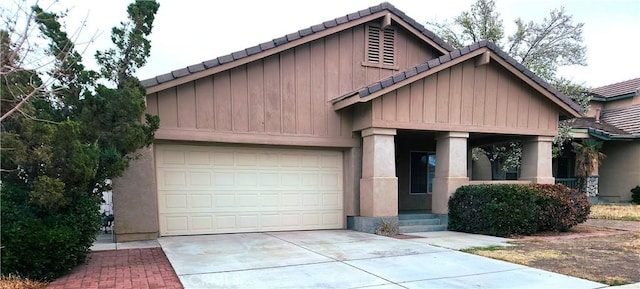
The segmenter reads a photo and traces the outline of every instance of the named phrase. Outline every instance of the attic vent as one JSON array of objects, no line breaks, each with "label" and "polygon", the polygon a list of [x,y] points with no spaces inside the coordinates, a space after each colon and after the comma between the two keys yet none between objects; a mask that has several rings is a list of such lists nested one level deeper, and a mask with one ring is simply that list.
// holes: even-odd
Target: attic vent
[{"label": "attic vent", "polygon": [[367,25],[367,61],[371,63],[387,65],[391,66],[395,65],[395,30],[391,27],[387,27],[383,29],[375,25]]}]

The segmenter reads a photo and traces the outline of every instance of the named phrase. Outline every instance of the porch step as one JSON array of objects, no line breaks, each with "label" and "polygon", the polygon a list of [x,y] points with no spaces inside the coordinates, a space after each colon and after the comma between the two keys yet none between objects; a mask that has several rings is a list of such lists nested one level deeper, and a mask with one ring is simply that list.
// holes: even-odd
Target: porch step
[{"label": "porch step", "polygon": [[405,213],[398,216],[399,233],[431,232],[436,231],[447,231],[447,225],[442,223],[442,222],[438,215],[434,214],[424,213]]},{"label": "porch step", "polygon": [[415,225],[413,226],[400,226],[399,229],[399,233],[406,233],[425,232],[446,231],[447,229],[447,225]]},{"label": "porch step", "polygon": [[401,220],[405,220],[424,219],[439,219],[437,215],[436,214],[420,213],[402,213],[398,215],[400,221]]},{"label": "porch step", "polygon": [[403,226],[427,225],[440,225],[441,223],[440,219],[436,218],[429,218],[427,219],[411,219],[399,220],[398,224],[402,227]]}]

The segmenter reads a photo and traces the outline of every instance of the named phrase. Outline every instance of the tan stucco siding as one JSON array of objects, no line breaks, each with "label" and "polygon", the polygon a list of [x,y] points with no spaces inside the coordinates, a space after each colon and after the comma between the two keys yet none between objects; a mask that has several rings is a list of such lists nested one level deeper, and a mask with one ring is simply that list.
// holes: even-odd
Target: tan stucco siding
[{"label": "tan stucco siding", "polygon": [[540,94],[527,86],[528,85],[499,66],[492,63],[487,65],[476,66],[474,61],[466,61],[388,93],[372,101],[372,127],[392,127],[396,128],[497,133],[511,133],[525,135],[556,135],[558,121],[558,107]]},{"label": "tan stucco siding", "polygon": [[630,190],[634,187],[640,184],[640,142],[606,142],[603,146],[603,151],[606,157],[599,169],[599,192],[601,196],[611,201],[631,201],[631,195]]},{"label": "tan stucco siding", "polygon": [[[152,94],[147,97],[148,112],[160,116],[161,126],[157,135],[159,139],[178,139],[176,130],[192,131],[194,136],[200,131],[224,133],[237,133],[271,137],[277,135],[315,137],[331,139],[351,138],[352,126],[352,111],[337,112],[333,110],[330,100],[376,80],[392,75],[396,70],[365,65],[365,24],[343,31],[247,64]],[[396,26],[396,69],[405,69],[437,56],[434,50],[400,28]],[[201,140],[202,136],[187,140]],[[185,133],[179,133],[183,138]]]},{"label": "tan stucco siding", "polygon": [[135,153],[139,154],[137,159],[132,161],[123,175],[113,181],[114,225],[114,231],[118,242],[153,239],[157,237],[159,232],[157,192],[155,172],[154,153],[154,149],[152,145],[151,147],[141,149]]},{"label": "tan stucco siding", "polygon": [[604,109],[607,110],[613,109],[622,108],[630,106],[634,104],[634,98],[629,97],[631,98],[626,98],[613,101],[607,102],[604,103]]},{"label": "tan stucco siding", "polygon": [[589,109],[587,113],[585,115],[588,117],[595,117],[597,110],[598,109],[602,110],[604,107],[604,103],[600,102],[591,101],[589,104]]}]

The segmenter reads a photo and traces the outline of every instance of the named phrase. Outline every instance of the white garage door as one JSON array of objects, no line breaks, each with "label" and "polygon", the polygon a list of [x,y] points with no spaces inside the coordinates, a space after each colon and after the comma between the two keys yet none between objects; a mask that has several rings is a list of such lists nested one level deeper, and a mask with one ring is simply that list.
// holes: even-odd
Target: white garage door
[{"label": "white garage door", "polygon": [[342,154],[338,151],[243,147],[156,145],[156,167],[159,201],[160,234],[165,236],[199,234],[343,228]]}]

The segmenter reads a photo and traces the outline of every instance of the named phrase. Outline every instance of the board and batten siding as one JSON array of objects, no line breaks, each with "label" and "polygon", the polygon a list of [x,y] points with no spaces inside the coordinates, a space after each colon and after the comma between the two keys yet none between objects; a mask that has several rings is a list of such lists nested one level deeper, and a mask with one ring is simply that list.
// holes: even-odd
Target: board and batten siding
[{"label": "board and batten siding", "polygon": [[[365,58],[365,24],[363,24],[246,64],[203,78],[147,95],[147,112],[160,116],[160,129],[157,135],[160,140],[166,136],[165,132],[179,134],[181,138],[189,138],[189,133],[201,135],[191,140],[206,140],[205,132],[252,135],[245,142],[253,142],[257,139],[275,136],[304,136],[308,145],[314,145],[314,137],[327,139],[352,139],[352,119],[350,109],[339,113],[333,110],[330,100],[397,72],[396,70],[363,65]],[[401,70],[417,65],[438,56],[437,52],[403,29],[396,27],[396,67]]]},{"label": "board and batten siding", "polygon": [[558,121],[558,107],[538,92],[528,88],[527,84],[496,64],[491,63],[486,65],[476,66],[474,61],[467,61],[443,70],[372,100],[370,104],[359,104],[355,110],[360,116],[355,118],[355,129],[367,126],[438,131],[458,131],[492,133],[509,133],[523,135],[556,135]]}]

